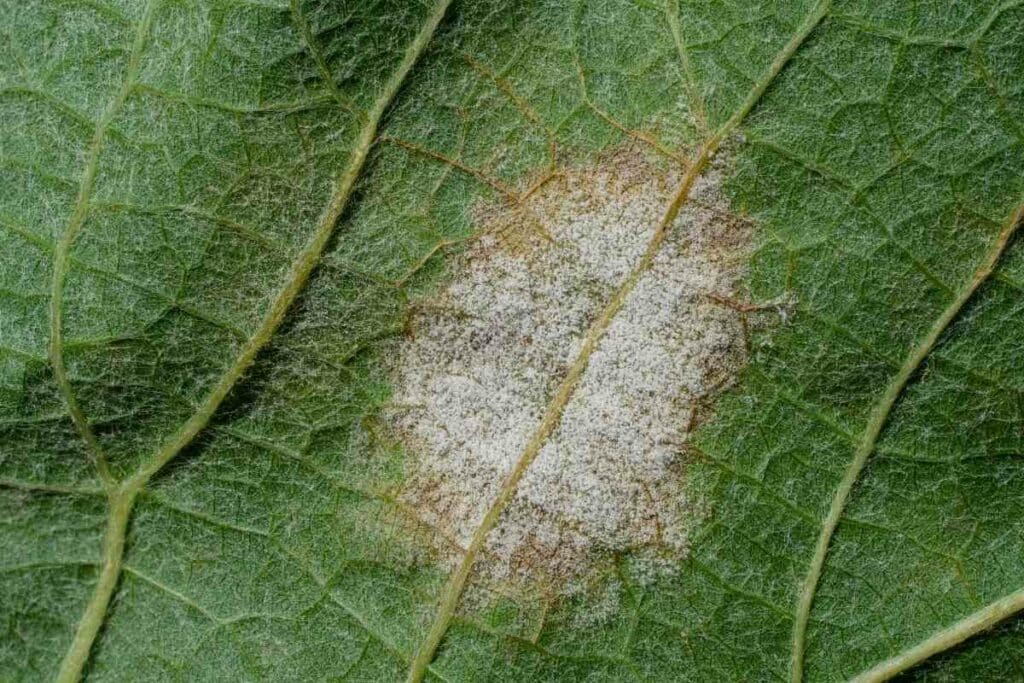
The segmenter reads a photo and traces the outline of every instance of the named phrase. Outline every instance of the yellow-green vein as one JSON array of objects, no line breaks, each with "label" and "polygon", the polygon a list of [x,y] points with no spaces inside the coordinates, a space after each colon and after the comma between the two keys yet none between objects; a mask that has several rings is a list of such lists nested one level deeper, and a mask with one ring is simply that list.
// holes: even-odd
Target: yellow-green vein
[{"label": "yellow-green vein", "polygon": [[1024,204],[1020,204],[1007,219],[981,263],[950,304],[941,313],[922,340],[911,349],[896,375],[891,380],[873,408],[850,463],[833,496],[829,510],[823,522],[811,561],[803,583],[795,614],[791,646],[790,677],[793,683],[802,681],[806,642],[806,633],[811,609],[831,542],[853,488],[876,445],[879,436],[900,396],[921,365],[935,347],[942,335],[983,283],[990,277],[1024,216]]},{"label": "yellow-green vein", "polygon": [[679,18],[680,10],[678,0],[666,0],[664,10],[673,42],[679,58],[684,87],[690,104],[691,114],[698,130],[702,135],[707,133],[708,125],[704,100],[694,74],[688,50],[684,42]]},{"label": "yellow-green vein", "polygon": [[565,378],[561,381],[540,422],[474,533],[464,555],[443,589],[435,619],[414,658],[407,677],[408,683],[420,683],[452,620],[475,562],[488,536],[515,493],[518,484],[550,435],[559,423],[563,412],[586,369],[590,358],[609,326],[644,273],[648,270],[669,232],[695,181],[722,144],[745,118],[796,51],[825,16],[831,5],[831,0],[819,0],[791,38],[774,59],[764,75],[753,87],[733,114],[700,147],[663,215],[643,255],[589,328],[582,345]]},{"label": "yellow-green vein", "polygon": [[446,12],[451,0],[437,0],[425,19],[424,23],[406,50],[401,61],[384,86],[367,114],[345,168],[314,231],[291,265],[283,282],[256,331],[243,345],[240,353],[207,394],[191,417],[165,441],[153,455],[144,461],[133,474],[111,492],[108,519],[103,544],[101,574],[58,674],[60,683],[72,683],[80,677],[104,618],[121,571],[127,527],[135,501],[150,479],[175,457],[206,427],[223,401],[276,332],[317,264],[346,206],[376,138],[379,124],[413,67],[424,52]]},{"label": "yellow-green vein", "polygon": [[852,679],[850,683],[878,683],[888,680],[938,654],[958,645],[966,640],[987,630],[1003,620],[1021,611],[1024,607],[1024,589],[1020,589],[989,604],[948,627],[941,630],[912,647],[858,675]]},{"label": "yellow-green vein", "polygon": [[108,490],[112,490],[116,484],[103,450],[78,402],[68,377],[63,354],[63,298],[71,249],[87,218],[99,165],[99,160],[109,127],[136,85],[144,45],[151,26],[154,4],[151,0],[147,5],[137,26],[121,86],[106,107],[96,124],[87,150],[77,196],[63,233],[54,248],[50,292],[50,309],[48,355],[55,381],[75,427],[93,460],[98,476]]},{"label": "yellow-green vein", "polygon": [[236,359],[210,391],[190,418],[125,482],[125,486],[140,488],[157,472],[187,446],[206,425],[234,385],[243,375],[261,350],[277,331],[291,306],[317,264],[339,218],[344,211],[370,150],[375,142],[380,121],[411,69],[422,54],[443,17],[451,0],[438,0],[428,16],[425,24],[408,47],[400,64],[390,77],[368,113],[343,174],[337,182],[335,190],[314,231],[291,265],[282,285],[256,331],[247,341]]}]

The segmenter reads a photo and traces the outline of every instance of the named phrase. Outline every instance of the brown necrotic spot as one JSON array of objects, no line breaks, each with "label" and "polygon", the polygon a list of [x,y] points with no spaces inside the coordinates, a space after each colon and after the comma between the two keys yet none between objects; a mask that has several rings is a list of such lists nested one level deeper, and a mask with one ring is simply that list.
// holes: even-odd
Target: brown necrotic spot
[{"label": "brown necrotic spot", "polygon": [[[430,524],[465,546],[536,428],[559,382],[579,352],[590,323],[641,258],[680,176],[628,148],[591,165],[564,171],[521,200],[483,205],[474,212],[481,234],[456,261],[454,276],[442,292],[414,312],[416,333],[403,343],[394,372],[395,392],[387,422],[413,456],[413,466],[400,497]],[[559,422],[524,477],[497,527],[489,535],[482,568],[493,577],[542,579],[561,582],[581,576],[598,556],[652,548],[668,559],[686,555],[689,534],[702,517],[700,503],[688,492],[685,479],[686,438],[708,397],[731,379],[744,358],[743,310],[720,303],[735,298],[750,234],[748,224],[732,215],[720,191],[721,165],[713,165],[696,183],[666,242],[604,334]]]}]

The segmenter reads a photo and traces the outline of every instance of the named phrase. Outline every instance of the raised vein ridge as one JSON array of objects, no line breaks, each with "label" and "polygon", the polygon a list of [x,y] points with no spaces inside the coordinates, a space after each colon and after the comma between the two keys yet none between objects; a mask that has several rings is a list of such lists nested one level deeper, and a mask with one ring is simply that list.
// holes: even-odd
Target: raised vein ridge
[{"label": "raised vein ridge", "polygon": [[78,402],[67,375],[63,354],[62,313],[63,295],[71,249],[88,215],[90,201],[98,171],[98,163],[109,126],[133,90],[138,74],[145,42],[152,24],[155,0],[149,0],[138,24],[122,84],[97,123],[88,148],[75,204],[62,236],[54,247],[50,299],[50,332],[48,356],[58,390],[66,404],[73,423],[93,461],[98,475],[108,495],[108,519],[101,550],[102,561],[99,578],[58,671],[56,680],[62,683],[75,681],[79,678],[102,622],[119,576],[128,515],[117,495],[117,482],[109,467],[106,456]]},{"label": "raised vein ridge", "polygon": [[[939,316],[923,339],[911,349],[896,375],[891,380],[873,408],[852,459],[833,496],[829,510],[823,522],[814,552],[803,583],[795,614],[791,648],[790,676],[792,683],[802,682],[806,643],[806,634],[809,617],[831,541],[855,485],[877,443],[878,438],[896,404],[912,378],[935,347],[941,337],[981,286],[992,274],[1024,217],[1024,204],[1020,204],[1009,216],[981,263],[950,304]],[[959,640],[951,641],[942,648],[928,652],[928,656],[959,642],[970,635],[968,623],[967,631]],[[1014,610],[1003,615],[1008,615],[1024,607],[1024,596],[1018,596]],[[901,661],[907,655],[905,669],[912,658],[905,653],[895,658]]]},{"label": "raised vein ridge", "polygon": [[753,87],[735,112],[702,144],[676,190],[642,256],[589,328],[579,352],[546,408],[542,419],[474,533],[461,560],[444,587],[435,619],[413,660],[408,673],[407,683],[418,683],[422,680],[450,624],[478,555],[490,533],[513,497],[520,481],[561,419],[563,413],[604,334],[643,275],[651,266],[671,227],[696,180],[723,143],[745,118],[786,64],[829,11],[831,0],[819,0],[805,18],[794,35],[776,56],[764,75]]},{"label": "raised vein ridge", "polygon": [[958,645],[966,640],[987,630],[1003,620],[1024,609],[1024,587],[991,603],[891,658],[884,661],[851,679],[851,683],[877,683],[888,680],[938,654]]},{"label": "raised vein ridge", "polygon": [[[223,401],[276,332],[317,264],[346,206],[376,138],[379,124],[411,70],[425,51],[452,0],[436,0],[422,26],[366,115],[348,162],[314,231],[293,262],[270,307],[259,326],[192,415],[153,455],[144,461],[132,475],[119,484],[110,476],[108,519],[102,546],[102,567],[100,577],[61,665],[57,678],[58,683],[72,683],[79,679],[102,623],[121,572],[126,532],[135,500],[151,478],[180,453],[207,425]],[[103,132],[118,109],[130,93],[138,69],[137,65],[150,21],[148,17],[140,27],[124,86],[98,127],[83,178],[79,201],[58,251],[63,250],[62,267],[54,269],[63,273],[74,238],[84,219],[89,195],[94,181]],[[62,374],[72,418],[90,449],[95,439],[73,397],[61,363]],[[56,343],[51,338],[51,350],[60,346],[58,314]],[[55,294],[61,294],[63,274],[54,286]]]},{"label": "raised vein ridge", "polygon": [[63,297],[71,249],[87,217],[98,171],[98,163],[110,125],[135,87],[144,46],[151,27],[155,2],[149,1],[137,26],[121,86],[106,107],[96,124],[87,151],[75,203],[62,235],[54,247],[50,293],[50,330],[48,346],[48,359],[59,391],[66,405],[75,427],[93,460],[98,475],[107,490],[112,490],[116,484],[105,455],[76,397],[67,375],[63,354]]}]

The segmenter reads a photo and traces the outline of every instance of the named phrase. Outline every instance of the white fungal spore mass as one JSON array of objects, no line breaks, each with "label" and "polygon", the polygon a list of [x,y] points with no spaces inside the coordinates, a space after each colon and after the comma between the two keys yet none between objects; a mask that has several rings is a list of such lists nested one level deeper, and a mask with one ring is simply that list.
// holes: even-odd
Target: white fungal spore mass
[{"label": "white fungal spore mass", "polygon": [[[414,466],[400,496],[427,522],[465,547],[540,423],[558,385],[580,351],[591,324],[641,258],[680,179],[629,150],[596,165],[567,171],[516,206],[490,204],[476,212],[484,233],[457,261],[454,278],[438,296],[420,303],[395,367],[395,393],[388,421],[413,456]],[[733,294],[742,271],[740,251],[750,235],[744,223],[731,216],[719,191],[721,169],[713,167],[698,180],[651,267],[642,276],[600,340],[560,420],[520,482],[513,499],[487,540],[483,562],[487,571],[504,579],[527,576],[567,579],[579,576],[600,552],[651,549],[679,557],[686,553],[688,533],[700,519],[700,506],[685,488],[684,444],[701,401],[730,378],[744,358],[744,335],[740,312],[721,303]]]}]

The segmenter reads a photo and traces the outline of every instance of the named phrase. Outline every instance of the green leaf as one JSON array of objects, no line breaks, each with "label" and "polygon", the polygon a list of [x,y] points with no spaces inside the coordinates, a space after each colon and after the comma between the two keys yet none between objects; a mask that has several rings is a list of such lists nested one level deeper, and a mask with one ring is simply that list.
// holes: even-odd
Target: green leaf
[{"label": "green leaf", "polygon": [[[1024,209],[1024,5],[1018,1],[917,4],[847,0],[491,2],[172,0],[7,0],[3,6],[0,82],[0,675],[5,680],[663,680],[1012,679],[1022,677],[1020,608],[1024,607],[1024,470],[1024,251],[1015,235]],[[729,390],[716,391],[684,449],[686,493],[706,509],[668,570],[650,573],[633,549],[609,554],[573,586],[498,581],[482,569],[490,542],[613,327],[712,173],[726,173],[731,219],[755,225],[737,315],[751,319],[748,360]],[[396,364],[418,309],[459,276],[492,206],[516,207],[569,170],[625,164],[622,149],[639,150],[669,186],[645,247],[600,301],[510,468],[462,543],[401,493],[421,453],[391,433],[387,419]]]}]

